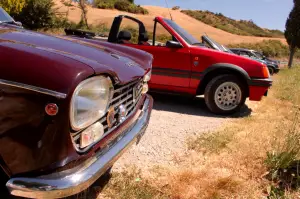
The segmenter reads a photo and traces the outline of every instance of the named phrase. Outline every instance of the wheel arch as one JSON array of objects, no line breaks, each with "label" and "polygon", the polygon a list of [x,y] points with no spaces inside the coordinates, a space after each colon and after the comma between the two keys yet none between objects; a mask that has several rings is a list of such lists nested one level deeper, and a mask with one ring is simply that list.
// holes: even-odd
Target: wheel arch
[{"label": "wheel arch", "polygon": [[217,63],[219,64],[214,64],[210,66],[206,69],[204,70],[197,89],[197,95],[201,95],[204,94],[205,89],[207,85],[210,81],[213,78],[219,75],[226,74],[232,74],[239,78],[239,80],[245,84],[247,89],[247,91],[246,92],[248,98],[249,94],[249,82],[251,79],[247,72],[242,68],[236,65],[225,63]]}]

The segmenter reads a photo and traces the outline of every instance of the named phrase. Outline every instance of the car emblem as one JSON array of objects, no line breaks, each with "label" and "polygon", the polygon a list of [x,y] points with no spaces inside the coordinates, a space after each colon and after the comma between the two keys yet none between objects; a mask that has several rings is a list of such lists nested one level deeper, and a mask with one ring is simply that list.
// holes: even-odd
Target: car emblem
[{"label": "car emblem", "polygon": [[129,67],[139,66],[136,64],[138,63],[133,62],[128,62],[125,64]]},{"label": "car emblem", "polygon": [[110,107],[108,110],[107,116],[106,120],[107,118],[107,124],[110,129],[113,125],[113,124],[115,117],[115,112],[114,107]]}]

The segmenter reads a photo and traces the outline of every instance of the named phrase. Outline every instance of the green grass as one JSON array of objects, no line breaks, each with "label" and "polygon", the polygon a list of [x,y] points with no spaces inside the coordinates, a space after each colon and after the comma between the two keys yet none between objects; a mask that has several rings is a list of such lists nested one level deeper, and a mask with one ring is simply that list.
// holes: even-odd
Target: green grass
[{"label": "green grass", "polygon": [[225,31],[228,32],[239,35],[251,36],[268,37],[284,37],[283,33],[279,30],[271,30],[262,28],[257,25],[251,20],[247,21],[248,20],[235,20],[227,17],[220,13],[215,13],[208,11],[194,10],[196,11],[188,10],[182,10],[181,12],[186,14],[204,23],[214,27]]},{"label": "green grass", "polygon": [[282,77],[283,78],[278,79],[278,84],[277,88],[276,97],[282,100],[292,103],[296,106],[300,106],[300,67],[299,69],[300,66],[295,66],[295,67],[289,70],[283,70],[280,72]]}]

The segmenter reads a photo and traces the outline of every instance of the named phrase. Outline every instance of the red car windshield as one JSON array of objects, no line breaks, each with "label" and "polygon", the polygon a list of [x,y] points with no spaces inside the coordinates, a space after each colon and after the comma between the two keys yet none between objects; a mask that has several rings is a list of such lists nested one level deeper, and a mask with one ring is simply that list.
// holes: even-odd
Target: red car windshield
[{"label": "red car windshield", "polygon": [[177,24],[173,21],[169,19],[164,19],[164,21],[178,33],[187,43],[191,45],[195,44],[199,44],[200,42],[190,34]]}]

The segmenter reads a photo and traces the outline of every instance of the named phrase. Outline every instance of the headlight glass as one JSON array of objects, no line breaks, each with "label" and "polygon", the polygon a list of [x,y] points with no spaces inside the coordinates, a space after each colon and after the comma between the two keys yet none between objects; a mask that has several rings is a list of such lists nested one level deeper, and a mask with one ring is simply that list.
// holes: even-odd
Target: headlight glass
[{"label": "headlight glass", "polygon": [[97,77],[93,77],[86,80],[79,84],[75,90],[73,94],[71,102],[70,117],[71,125],[74,130],[79,130],[87,127],[95,122],[103,116],[104,116],[107,111],[109,103],[113,93],[113,86],[111,81],[109,77],[99,76]]},{"label": "headlight glass", "polygon": [[144,77],[143,81],[145,82],[149,82],[151,78],[151,76],[152,70],[150,70]]}]

